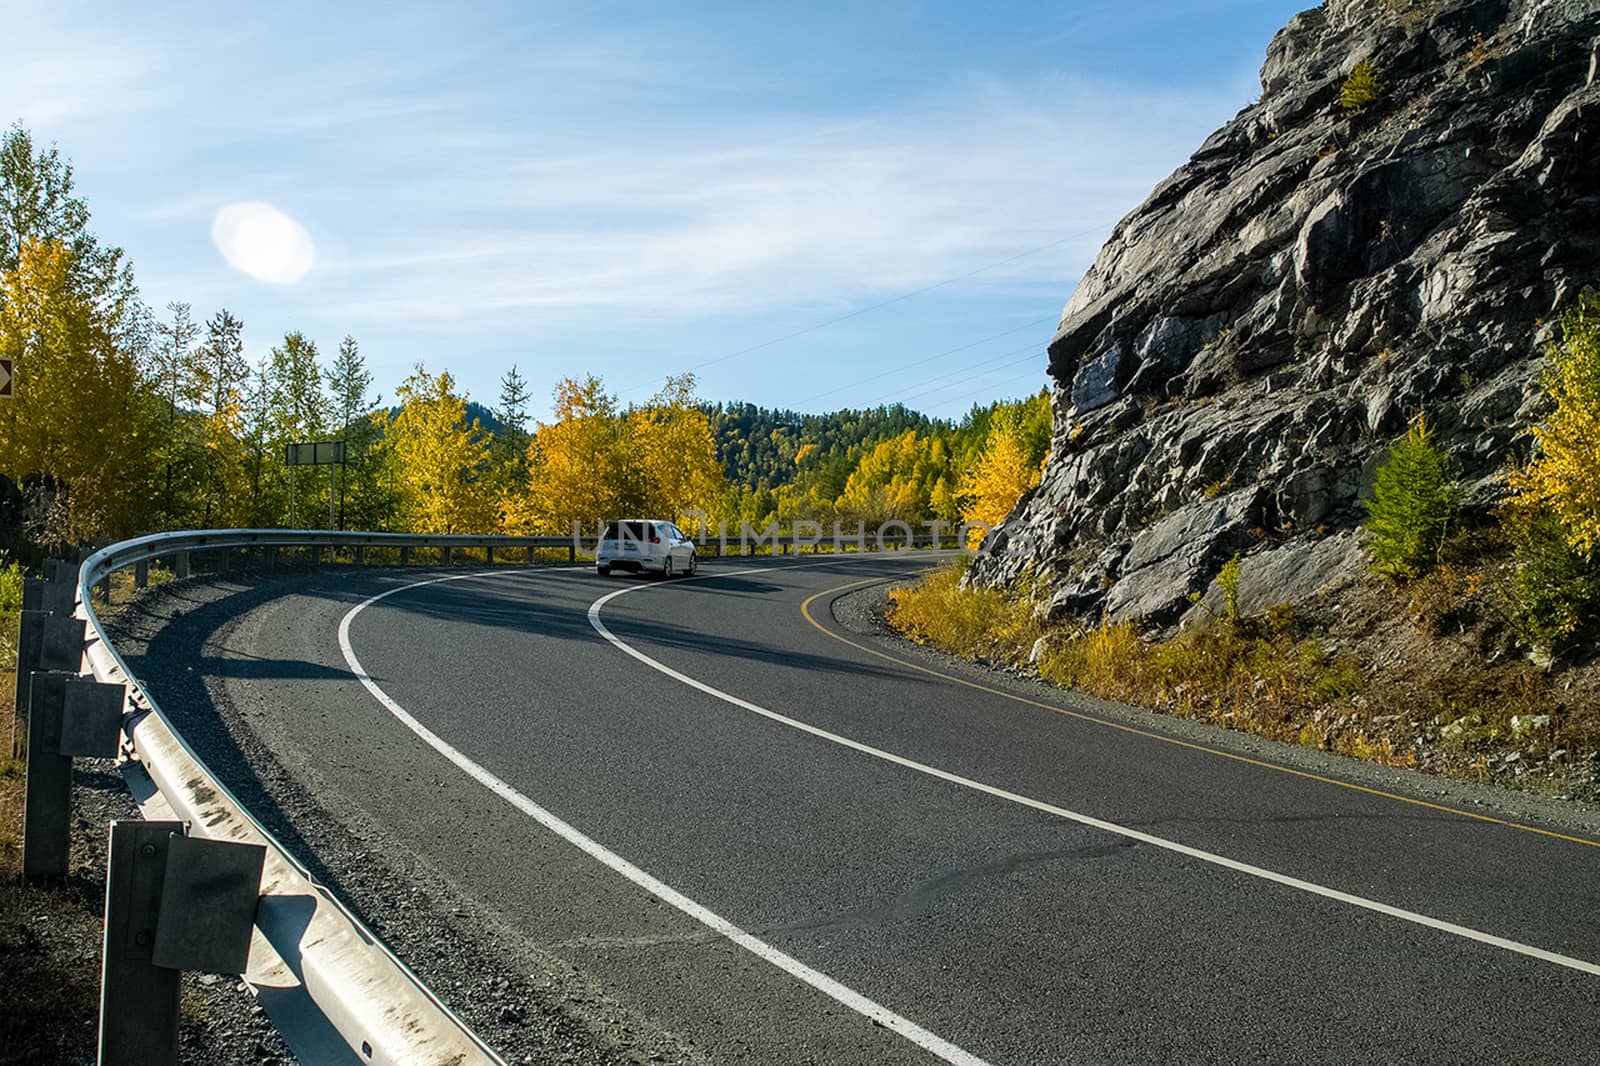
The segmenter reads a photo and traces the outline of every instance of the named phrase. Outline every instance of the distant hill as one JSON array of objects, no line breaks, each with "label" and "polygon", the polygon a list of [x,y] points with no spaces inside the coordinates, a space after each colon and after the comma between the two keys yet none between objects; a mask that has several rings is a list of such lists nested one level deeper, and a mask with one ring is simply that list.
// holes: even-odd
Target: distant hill
[{"label": "distant hill", "polygon": [[498,434],[503,428],[501,421],[497,418],[493,410],[478,402],[469,400],[466,404],[466,417],[469,423],[474,418],[478,420],[482,428],[492,433]]},{"label": "distant hill", "polygon": [[[501,432],[503,425],[492,409],[476,401],[468,400],[465,405],[465,420],[468,425],[475,418],[483,429],[493,434]],[[391,405],[388,409],[388,414],[391,419],[397,416],[401,410],[400,405]]]}]

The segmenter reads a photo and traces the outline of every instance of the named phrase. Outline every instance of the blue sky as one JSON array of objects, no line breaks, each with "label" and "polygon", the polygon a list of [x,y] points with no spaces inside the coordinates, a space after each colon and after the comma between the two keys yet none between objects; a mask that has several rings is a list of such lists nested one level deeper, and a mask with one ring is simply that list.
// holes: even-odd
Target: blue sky
[{"label": "blue sky", "polygon": [[[386,396],[417,361],[452,371],[474,399],[494,405],[501,373],[515,362],[533,387],[537,416],[560,377],[595,372],[626,401],[646,399],[666,374],[696,367],[703,397],[816,410],[900,401],[941,416],[1044,384],[1044,349],[1061,306],[1113,225],[1212,130],[1260,93],[1256,76],[1269,38],[1305,1],[1086,4],[694,4],[258,5],[22,3],[0,80],[0,124],[16,119],[70,156],[102,237],[129,250],[148,302],[189,301],[202,318],[225,306],[245,320],[249,354],[258,358],[287,330],[302,329],[329,355],[346,332],[357,338]],[[295,282],[264,282],[229,265],[211,235],[220,209],[260,201],[295,221],[315,250]]]}]

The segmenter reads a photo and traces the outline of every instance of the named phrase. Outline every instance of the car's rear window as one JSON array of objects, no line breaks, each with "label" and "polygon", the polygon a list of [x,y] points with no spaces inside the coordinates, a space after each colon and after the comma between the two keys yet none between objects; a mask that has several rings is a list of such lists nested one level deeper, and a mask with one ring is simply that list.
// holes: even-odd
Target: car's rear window
[{"label": "car's rear window", "polygon": [[616,540],[629,539],[640,541],[648,539],[649,534],[648,523],[641,521],[628,521],[624,522],[612,522],[607,526],[602,539],[607,540]]}]

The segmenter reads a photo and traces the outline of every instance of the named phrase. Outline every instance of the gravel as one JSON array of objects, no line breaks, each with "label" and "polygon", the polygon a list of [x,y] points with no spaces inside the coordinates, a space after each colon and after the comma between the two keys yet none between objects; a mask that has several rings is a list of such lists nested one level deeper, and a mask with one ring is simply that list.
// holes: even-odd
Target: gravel
[{"label": "gravel", "polygon": [[[112,760],[79,759],[74,762],[72,793],[72,834],[68,877],[57,883],[38,886],[15,883],[3,887],[8,913],[0,922],[0,988],[32,1001],[23,1005],[0,997],[0,1063],[59,1063],[69,1066],[95,1063],[108,822],[140,815]],[[297,1061],[247,989],[236,977],[185,972],[180,987],[180,1058],[182,1062],[226,1066],[291,1064]]]}]

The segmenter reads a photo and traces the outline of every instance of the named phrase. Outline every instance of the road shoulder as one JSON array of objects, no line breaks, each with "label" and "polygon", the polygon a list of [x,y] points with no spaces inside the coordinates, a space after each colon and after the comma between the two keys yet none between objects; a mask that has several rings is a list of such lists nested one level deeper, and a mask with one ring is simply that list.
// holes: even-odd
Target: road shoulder
[{"label": "road shoulder", "polygon": [[1028,699],[1048,703],[1111,722],[1161,734],[1228,753],[1342,781],[1363,788],[1386,791],[1475,814],[1521,822],[1600,840],[1600,806],[1391,767],[1268,739],[1060,688],[1027,671],[1008,666],[959,658],[907,639],[887,623],[888,592],[904,579],[896,578],[822,597],[812,610],[831,619],[841,630],[888,655],[922,667]]}]

